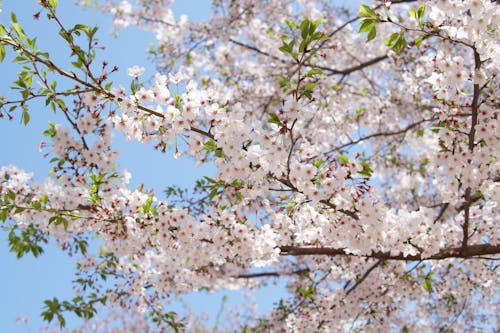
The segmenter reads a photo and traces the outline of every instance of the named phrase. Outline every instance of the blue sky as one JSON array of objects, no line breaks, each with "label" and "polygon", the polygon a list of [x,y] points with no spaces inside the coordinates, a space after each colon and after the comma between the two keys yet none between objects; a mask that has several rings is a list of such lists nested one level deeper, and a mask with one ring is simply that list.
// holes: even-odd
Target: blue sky
[{"label": "blue sky", "polygon": [[[44,324],[40,317],[43,300],[56,296],[63,300],[73,297],[71,285],[75,261],[53,247],[48,246],[45,253],[37,259],[28,256],[18,261],[14,255],[8,252],[7,234],[0,231],[0,260],[2,267],[0,278],[0,332],[35,332]],[[58,7],[58,14],[67,25],[78,23],[97,25],[100,29],[97,37],[106,48],[101,54],[112,66],[117,65],[121,71],[112,79],[125,85],[131,80],[126,75],[126,68],[137,65],[146,67],[146,76],[154,74],[154,67],[147,58],[146,51],[154,36],[130,27],[123,30],[117,39],[108,33],[111,29],[111,17],[99,13],[91,9],[83,9],[74,5],[72,1],[61,1]],[[163,154],[141,144],[128,142],[118,135],[115,144],[121,150],[120,167],[128,170],[133,174],[132,187],[144,182],[146,188],[154,187],[161,199],[160,191],[172,184],[188,187],[197,179],[214,171],[209,166],[198,170],[193,161],[183,158],[175,160],[172,153]],[[47,121],[64,122],[61,118],[45,108],[42,102],[32,104],[30,109],[31,121],[27,127],[21,124],[19,118],[12,120],[0,119],[0,166],[12,164],[34,173],[36,179],[41,180],[47,176],[50,165],[38,150],[39,143],[43,138],[41,134],[47,127]],[[9,23],[11,10],[16,13],[19,21],[29,35],[38,37],[38,47],[49,51],[56,61],[67,62],[69,53],[57,37],[57,31],[44,17],[37,22],[32,16],[38,11],[36,1],[24,1],[4,0],[0,17],[0,22],[5,24]],[[214,317],[220,306],[223,293],[218,293],[211,296],[204,294],[189,295],[185,298],[189,306],[200,312],[208,312]],[[196,6],[190,1],[177,1],[174,5],[174,12],[178,15],[186,13],[194,20],[202,18],[209,14],[210,0],[196,1]],[[0,94],[5,94],[9,89],[10,83],[16,78],[17,66],[11,63],[12,57],[7,56],[3,64],[0,64]],[[269,308],[273,301],[279,300],[280,288],[270,287],[259,292],[257,298],[262,309]],[[230,304],[239,304],[242,300],[242,296],[234,293],[230,293]],[[16,324],[16,316],[29,317],[29,325]],[[69,326],[78,325],[78,321],[70,320]],[[180,305],[173,308],[180,309]]]}]

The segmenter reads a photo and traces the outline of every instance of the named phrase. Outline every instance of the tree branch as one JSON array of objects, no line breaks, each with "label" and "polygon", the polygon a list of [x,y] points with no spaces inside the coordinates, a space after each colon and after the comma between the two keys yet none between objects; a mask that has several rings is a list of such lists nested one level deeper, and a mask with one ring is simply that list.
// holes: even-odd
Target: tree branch
[{"label": "tree branch", "polygon": [[276,272],[278,271],[270,272],[264,272],[254,273],[240,274],[235,277],[237,278],[241,278],[248,279],[252,278],[269,277],[278,277],[285,276],[298,275],[302,275],[310,272],[310,268],[305,268],[289,272]]},{"label": "tree branch", "polygon": [[317,65],[313,65],[312,67],[321,69],[325,71],[329,72],[329,75],[347,75],[365,68],[375,64],[388,58],[388,55],[382,55],[369,60],[354,66],[344,69],[334,69],[324,66]]},{"label": "tree branch", "polygon": [[381,264],[383,263],[383,260],[379,260],[374,264],[358,279],[354,285],[345,292],[346,297],[347,296],[353,291],[362,283],[364,282],[364,281],[373,270]]},{"label": "tree branch", "polygon": [[363,257],[384,260],[416,261],[421,260],[440,260],[450,258],[464,258],[464,259],[487,255],[500,254],[500,245],[482,244],[478,244],[465,247],[455,247],[445,248],[434,254],[426,257],[422,256],[421,254],[413,255],[394,254],[390,252],[373,252],[370,254],[354,254],[343,248],[313,247],[287,246],[280,246],[281,255],[299,256],[302,255],[318,255],[335,256],[342,255]]},{"label": "tree branch", "polygon": [[[472,111],[471,128],[468,137],[468,147],[471,154],[473,153],[475,145],[475,128],[478,122],[478,105],[480,90],[479,84],[474,82],[473,89],[473,98],[471,107]],[[462,226],[463,233],[462,246],[466,249],[469,237],[470,208],[472,201],[471,194],[472,190],[469,186],[465,192],[464,222]],[[475,47],[472,47],[474,53],[475,71],[479,70],[481,66],[480,56]]]}]

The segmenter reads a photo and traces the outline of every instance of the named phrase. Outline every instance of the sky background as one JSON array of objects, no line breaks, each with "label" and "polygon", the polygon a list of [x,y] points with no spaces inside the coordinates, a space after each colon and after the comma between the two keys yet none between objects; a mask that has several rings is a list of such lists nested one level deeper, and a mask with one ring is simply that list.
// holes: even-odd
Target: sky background
[{"label": "sky background", "polygon": [[[74,277],[75,260],[51,246],[47,246],[43,255],[35,259],[28,255],[19,260],[8,250],[7,233],[0,231],[0,332],[12,333],[21,332],[36,332],[45,324],[40,317],[44,300],[57,297],[61,300],[73,298],[71,281]],[[120,69],[119,73],[113,76],[113,81],[122,83],[126,87],[131,78],[126,75],[126,69],[134,65],[146,66],[145,77],[151,77],[155,72],[154,67],[147,57],[146,50],[155,36],[131,27],[125,28],[117,38],[110,35],[112,23],[110,15],[105,15],[94,10],[77,7],[72,0],[60,0],[57,10],[61,19],[69,26],[78,23],[99,27],[98,37],[101,43],[107,48],[99,54],[112,65],[117,65]],[[214,172],[210,167],[196,168],[193,161],[186,158],[174,159],[172,152],[164,154],[154,151],[152,147],[126,141],[118,133],[114,145],[122,151],[119,160],[120,168],[129,170],[133,176],[131,187],[133,188],[144,182],[146,188],[155,188],[159,199],[165,199],[159,192],[173,184],[189,188],[196,179]],[[12,120],[0,119],[0,166],[13,164],[27,171],[35,173],[35,179],[42,180],[47,176],[50,165],[48,159],[44,158],[37,148],[43,138],[41,134],[47,127],[47,121],[64,122],[59,115],[55,115],[44,107],[44,102],[30,104],[31,123],[27,126],[22,125],[19,118]],[[47,50],[55,60],[64,62],[68,60],[69,52],[57,38],[57,29],[43,17],[38,21],[33,19],[33,15],[39,10],[35,0],[4,0],[1,7],[0,23],[8,25],[11,11],[15,12],[27,35],[38,37],[38,46],[43,50]],[[220,307],[223,295],[229,295],[229,305],[242,303],[243,298],[240,294],[227,292],[211,294],[200,293],[184,297],[187,304],[198,312],[208,312],[214,318]],[[191,20],[197,20],[207,17],[210,11],[210,0],[197,0],[195,1],[176,1],[173,6],[175,15],[188,14]],[[5,94],[15,79],[18,66],[11,63],[12,57],[9,53],[0,67],[0,94]],[[269,309],[273,301],[277,301],[282,294],[280,287],[271,286],[258,292],[256,296],[261,310]],[[28,324],[15,323],[18,316],[29,318]],[[78,320],[71,319],[68,323],[68,327],[78,326]],[[182,305],[174,305],[171,310],[182,310]]]}]

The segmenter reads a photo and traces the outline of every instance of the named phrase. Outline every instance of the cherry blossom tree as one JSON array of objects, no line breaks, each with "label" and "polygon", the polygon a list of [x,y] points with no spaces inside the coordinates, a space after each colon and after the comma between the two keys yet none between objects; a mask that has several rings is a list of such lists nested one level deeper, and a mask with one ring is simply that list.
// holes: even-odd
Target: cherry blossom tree
[{"label": "cherry blossom tree", "polygon": [[[498,69],[500,65],[499,6],[492,0],[377,1],[361,6],[357,14],[335,7],[335,1],[274,0],[256,1],[213,0],[211,18],[194,23],[186,16],[174,17],[170,0],[98,1],[93,4],[112,14],[117,28],[133,25],[156,34],[156,43],[150,52],[158,71],[149,82],[140,64],[126,70],[131,82],[115,83],[110,80],[118,68],[95,62],[97,29],[83,23],[68,27],[57,12],[57,0],[41,0],[38,16],[57,26],[71,53],[71,67],[55,62],[12,15],[10,24],[0,25],[0,60],[11,51],[20,70],[13,92],[2,92],[0,116],[20,118],[29,127],[31,101],[39,99],[67,120],[62,124],[49,123],[43,148],[53,168],[45,182],[33,182],[31,173],[11,165],[0,168],[0,217],[9,233],[10,249],[20,257],[29,253],[39,255],[48,239],[56,240],[63,251],[80,256],[73,300],[46,300],[43,318],[64,325],[66,311],[90,320],[102,305],[136,315],[123,320],[124,330],[172,331],[195,330],[189,320],[170,311],[165,301],[171,296],[202,290],[259,288],[275,278],[286,282],[286,293],[269,313],[253,318],[237,318],[225,330],[248,332],[478,332],[498,328],[498,289],[500,172],[498,155],[500,150]],[[190,191],[171,186],[162,198],[161,189],[129,188],[130,175],[116,160],[118,153],[112,144],[114,131],[166,153],[165,159],[189,154],[195,164],[212,164],[218,171],[199,180]],[[91,236],[104,244],[98,254],[87,251]]]}]

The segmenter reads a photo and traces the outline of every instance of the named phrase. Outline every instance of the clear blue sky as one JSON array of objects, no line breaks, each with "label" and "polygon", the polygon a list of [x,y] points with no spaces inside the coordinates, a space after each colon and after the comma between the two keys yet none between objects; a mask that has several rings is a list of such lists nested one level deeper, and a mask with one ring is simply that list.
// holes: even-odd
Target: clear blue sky
[{"label": "clear blue sky", "polygon": [[[27,256],[19,261],[8,250],[6,233],[0,231],[0,260],[2,267],[0,278],[0,332],[12,333],[21,332],[35,332],[44,324],[40,317],[43,300],[56,296],[63,300],[72,298],[71,280],[74,276],[74,260],[52,247],[46,248],[45,254],[36,259]],[[61,0],[58,9],[60,16],[68,25],[78,23],[100,26],[98,38],[107,47],[102,56],[112,65],[117,65],[121,70],[119,75],[114,76],[114,81],[126,85],[130,78],[125,75],[126,68],[136,65],[146,66],[146,75],[154,75],[154,68],[145,55],[150,41],[154,40],[154,36],[130,27],[124,30],[117,39],[108,34],[111,28],[111,18],[91,10],[75,6],[72,1]],[[121,149],[120,167],[129,170],[133,174],[132,187],[144,182],[146,188],[155,188],[158,194],[167,186],[173,184],[187,187],[203,175],[213,172],[210,168],[200,169],[195,168],[194,162],[188,159],[175,160],[170,153],[163,155],[141,144],[126,142],[119,136],[116,145]],[[47,121],[64,122],[61,118],[45,108],[43,103],[34,103],[30,110],[32,120],[27,127],[21,125],[19,119],[11,121],[0,119],[0,166],[12,164],[34,173],[37,180],[43,180],[47,175],[49,163],[38,150],[39,142],[43,139],[41,134],[47,127]],[[0,23],[7,24],[10,19],[10,12],[14,11],[28,35],[37,36],[39,48],[48,50],[56,60],[67,61],[68,52],[57,39],[57,30],[53,29],[46,19],[34,20],[33,16],[38,10],[35,0],[4,0],[0,17]],[[223,292],[210,296],[197,294],[186,297],[188,304],[200,312],[207,312],[214,316],[218,310]],[[174,12],[179,15],[187,12],[192,19],[199,19],[208,15],[210,8],[210,0],[199,0],[194,7],[192,1],[177,1],[174,5]],[[16,76],[17,68],[9,61],[13,58],[8,56],[0,67],[0,94],[5,93]],[[279,300],[280,293],[279,288],[268,287],[257,295],[261,308],[268,309],[273,301]],[[16,324],[15,320],[18,315],[28,317],[30,321],[28,325]],[[230,293],[231,303],[236,304],[242,301],[241,295]],[[79,325],[77,321],[70,320],[69,326]],[[178,305],[173,309],[181,309]]]}]

